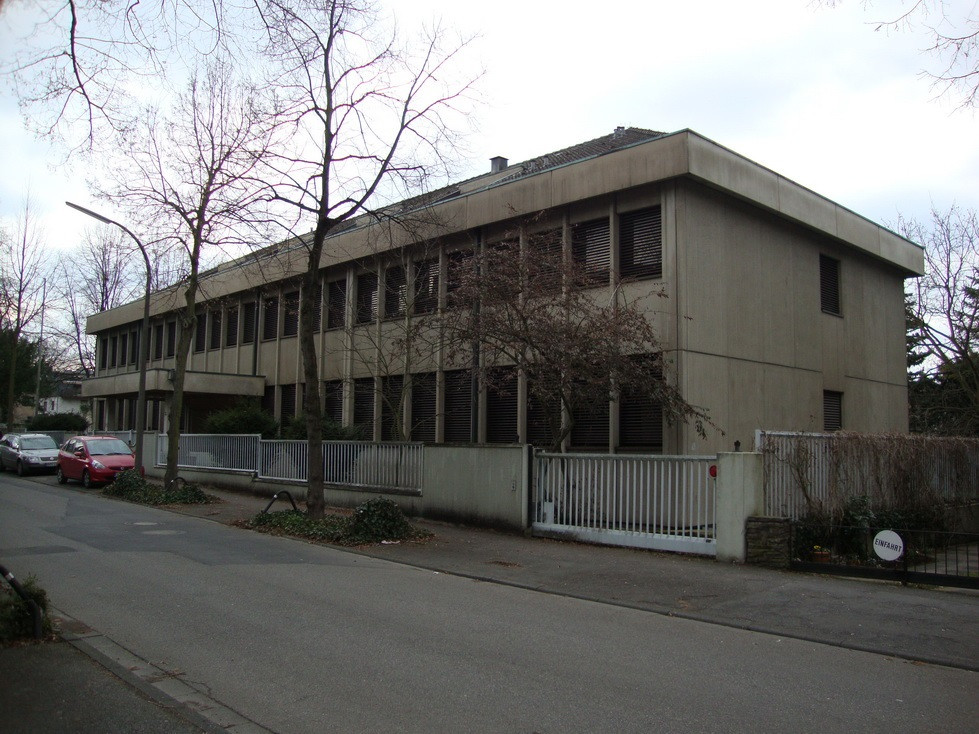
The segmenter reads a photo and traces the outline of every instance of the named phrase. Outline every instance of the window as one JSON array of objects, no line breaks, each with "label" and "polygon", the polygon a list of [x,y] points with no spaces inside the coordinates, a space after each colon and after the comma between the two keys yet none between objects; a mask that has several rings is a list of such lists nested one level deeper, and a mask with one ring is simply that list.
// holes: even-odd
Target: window
[{"label": "window", "polygon": [[374,377],[354,379],[354,411],[353,424],[360,429],[361,437],[365,440],[373,440],[374,430]]},{"label": "window", "polygon": [[225,332],[225,347],[233,347],[237,345],[238,331],[238,317],[239,311],[237,306],[227,308],[227,324]]},{"label": "window", "polygon": [[283,336],[296,336],[298,332],[299,320],[299,306],[300,296],[299,291],[293,291],[285,294],[283,301],[284,308],[283,325]]},{"label": "window", "polygon": [[124,333],[120,335],[119,348],[119,362],[120,366],[124,366],[127,362],[128,358],[129,340],[129,334]]},{"label": "window", "polygon": [[153,325],[153,359],[162,359],[163,355],[164,333],[164,326],[161,322]]},{"label": "window", "polygon": [[314,296],[312,300],[312,312],[313,332],[315,333],[321,331],[322,321],[322,303],[323,289],[322,284],[318,284],[316,288]]},{"label": "window", "polygon": [[110,344],[109,367],[116,367],[117,363],[117,359],[118,337],[113,335],[110,340]]},{"label": "window", "polygon": [[621,278],[662,278],[662,221],[660,205],[650,208],[620,215],[619,250],[619,269]]},{"label": "window", "polygon": [[824,432],[832,432],[841,430],[843,426],[842,417],[842,406],[843,392],[823,391]]},{"label": "window", "polygon": [[527,442],[537,447],[550,449],[554,439],[551,424],[551,419],[561,415],[559,401],[555,400],[550,407],[533,395],[531,390],[528,390],[527,421]]},{"label": "window", "polygon": [[820,255],[820,286],[821,310],[825,313],[836,315],[842,315],[840,293],[840,261],[824,255]]},{"label": "window", "polygon": [[275,405],[275,386],[265,386],[261,404],[262,409],[270,415],[274,415]]},{"label": "window", "polygon": [[370,323],[376,320],[378,305],[378,281],[376,273],[365,273],[358,276],[357,281],[357,296],[356,319],[357,323]]},{"label": "window", "polygon": [[221,346],[222,316],[221,311],[217,310],[210,312],[209,320],[210,324],[210,334],[209,349],[219,349]]},{"label": "window", "polygon": [[386,269],[384,313],[386,318],[403,317],[407,312],[407,284],[405,268],[399,265]]},{"label": "window", "polygon": [[404,377],[400,375],[393,375],[382,378],[381,428],[381,441],[395,441],[403,438],[403,428],[398,424],[402,419]]},{"label": "window", "polygon": [[167,333],[166,356],[171,357],[175,356],[176,340],[176,321],[171,321],[166,324]]},{"label": "window", "polygon": [[419,314],[431,313],[437,310],[439,294],[439,258],[435,258],[414,263],[414,313]]},{"label": "window", "polygon": [[[664,423],[662,405],[648,394],[626,386],[619,397],[619,446],[624,449],[662,452],[664,437],[663,427]],[[650,368],[654,377],[662,379],[663,373],[661,364],[657,355],[646,355],[636,358],[642,360],[652,360]]]},{"label": "window", "polygon": [[346,325],[346,280],[339,280],[328,283],[327,304],[327,329],[342,328]]},{"label": "window", "polygon": [[526,257],[528,257],[527,266],[528,275],[535,281],[532,290],[538,293],[551,293],[559,291],[561,287],[563,256],[563,241],[561,229],[553,229],[528,235]]},{"label": "window", "polygon": [[447,269],[446,288],[450,305],[465,307],[470,304],[459,303],[459,297],[452,295],[461,287],[463,277],[474,268],[474,253],[469,250],[450,252],[447,258]]},{"label": "window", "polygon": [[436,374],[433,372],[413,375],[412,380],[411,414],[412,426],[410,432],[410,438],[414,441],[434,442],[436,437],[436,399],[437,389]]},{"label": "window", "polygon": [[323,413],[339,425],[342,425],[343,415],[343,380],[324,381],[325,411]]},{"label": "window", "polygon": [[247,302],[243,307],[242,344],[249,344],[255,342],[256,324],[256,310],[257,306],[256,302]]},{"label": "window", "polygon": [[607,284],[609,280],[610,260],[610,228],[608,218],[572,225],[571,234],[573,260],[584,270],[588,281],[597,284]]},{"label": "window", "polygon": [[285,424],[296,416],[297,396],[296,384],[289,384],[280,386],[280,423]]},{"label": "window", "polygon": [[100,369],[107,369],[108,351],[108,343],[105,336],[101,336],[98,341],[100,353]]},{"label": "window", "polygon": [[199,352],[204,351],[205,347],[206,337],[207,321],[206,312],[198,312],[196,315],[195,332],[194,347],[194,352]]},{"label": "window", "polygon": [[575,406],[573,413],[573,423],[570,438],[571,445],[576,448],[607,449],[609,444],[609,404],[606,400],[595,403]]},{"label": "window", "polygon": [[496,368],[490,372],[487,382],[486,413],[487,443],[515,443],[518,439],[517,423],[518,385],[516,368]]},{"label": "window", "polygon": [[462,370],[446,371],[445,376],[445,441],[459,443],[470,442],[472,438],[472,418],[473,388],[471,370]]},{"label": "window", "polygon": [[139,359],[140,341],[141,331],[132,331],[130,338],[130,356],[129,360],[130,364],[137,364]]},{"label": "window", "polygon": [[278,333],[279,296],[267,296],[264,301],[264,308],[262,332],[262,340],[271,340],[276,338]]}]

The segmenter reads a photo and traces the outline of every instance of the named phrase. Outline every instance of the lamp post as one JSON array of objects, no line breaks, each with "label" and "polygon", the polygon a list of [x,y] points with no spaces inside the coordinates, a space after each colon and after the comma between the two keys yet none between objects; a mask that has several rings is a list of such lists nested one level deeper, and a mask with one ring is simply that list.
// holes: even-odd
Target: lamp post
[{"label": "lamp post", "polygon": [[146,418],[146,369],[148,360],[149,344],[149,321],[152,271],[149,256],[143,243],[132,231],[122,224],[107,217],[79,205],[66,201],[66,205],[101,222],[115,226],[127,234],[136,244],[144,258],[146,273],[143,314],[140,338],[139,375],[136,416],[135,466],[142,474],[143,470],[143,441]]}]

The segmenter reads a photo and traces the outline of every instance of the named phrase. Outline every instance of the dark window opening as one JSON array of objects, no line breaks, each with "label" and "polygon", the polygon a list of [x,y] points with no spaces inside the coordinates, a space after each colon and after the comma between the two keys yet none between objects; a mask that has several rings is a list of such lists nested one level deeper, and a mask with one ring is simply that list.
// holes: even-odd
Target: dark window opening
[{"label": "dark window opening", "polygon": [[431,313],[437,310],[439,294],[439,258],[435,258],[414,263],[414,313],[419,314]]},{"label": "dark window opening", "polygon": [[270,296],[264,299],[264,308],[262,332],[262,340],[272,340],[276,338],[278,334],[279,296]]},{"label": "dark window opening", "polygon": [[824,426],[824,431],[831,432],[842,430],[843,425],[842,416],[842,406],[843,392],[823,391],[823,398]]},{"label": "dark window opening", "polygon": [[296,384],[288,384],[280,386],[280,422],[284,425],[296,416],[297,400],[297,393]]},{"label": "dark window opening", "polygon": [[472,441],[472,414],[473,391],[472,374],[470,370],[462,370],[446,371],[445,376],[445,441],[451,443],[467,443]]},{"label": "dark window opening", "polygon": [[610,267],[610,228],[608,218],[572,225],[571,234],[573,260],[583,269],[588,281],[597,284],[608,284]]},{"label": "dark window opening", "polygon": [[393,375],[382,378],[381,427],[381,441],[394,441],[403,439],[403,398],[404,378],[400,375]]},{"label": "dark window opening", "polygon": [[312,320],[313,324],[312,328],[314,333],[321,331],[322,319],[322,304],[323,288],[321,284],[318,284],[312,299]]},{"label": "dark window opening", "polygon": [[486,393],[486,422],[487,434],[486,438],[488,443],[514,443],[518,441],[517,421],[518,405],[518,387],[517,372],[515,368],[497,368],[491,371],[488,377]]},{"label": "dark window opening", "polygon": [[584,449],[598,449],[607,450],[609,445],[609,404],[606,400],[581,406],[576,406],[572,412],[573,420],[570,437],[571,446]]},{"label": "dark window opening", "polygon": [[412,375],[411,417],[412,427],[410,433],[411,440],[433,443],[436,438],[436,406],[437,388],[436,372]]},{"label": "dark window opening", "polygon": [[836,315],[841,315],[840,283],[840,261],[820,254],[820,286],[821,310],[825,313]]},{"label": "dark window opening", "polygon": [[125,366],[128,360],[129,335],[125,333],[120,336],[119,347],[119,366]]},{"label": "dark window opening", "polygon": [[619,252],[620,256],[619,269],[622,278],[662,278],[662,227],[661,206],[654,207],[621,215],[619,221],[620,228],[619,237],[620,245]]},{"label": "dark window opening", "polygon": [[342,426],[343,416],[343,380],[324,381],[324,387],[325,405],[324,414],[337,424]]},{"label": "dark window opening", "polygon": [[255,342],[256,326],[256,302],[249,302],[244,305],[242,330],[243,328],[242,344],[249,344]]},{"label": "dark window opening", "polygon": [[374,404],[375,390],[373,377],[354,379],[354,411],[353,422],[356,427],[360,429],[361,435],[364,440],[372,441],[374,433]]},{"label": "dark window opening", "polygon": [[346,280],[339,280],[328,283],[327,306],[327,329],[342,328],[346,325]]},{"label": "dark window opening", "polygon": [[110,352],[109,367],[116,367],[117,365],[118,336],[112,336],[110,342]]},{"label": "dark window opening", "polygon": [[167,331],[166,338],[166,357],[172,357],[175,355],[176,343],[176,329],[177,325],[175,321],[169,321],[166,326]]},{"label": "dark window opening", "polygon": [[285,294],[283,300],[284,313],[283,316],[283,336],[288,337],[298,335],[300,295],[299,291],[293,291]]},{"label": "dark window opening", "polygon": [[213,350],[221,348],[222,316],[221,311],[211,311],[209,316],[210,326],[210,335],[209,348]]},{"label": "dark window opening", "polygon": [[237,345],[238,333],[238,316],[239,312],[237,306],[227,309],[227,321],[225,339],[225,347],[233,347]]},{"label": "dark window opening", "polygon": [[384,313],[386,318],[404,317],[407,312],[407,282],[405,268],[399,265],[386,269],[385,286]]},{"label": "dark window opening", "polygon": [[378,311],[378,279],[376,273],[365,273],[358,276],[357,281],[357,294],[356,319],[357,323],[370,323],[376,320]]},{"label": "dark window opening", "polygon": [[153,325],[153,359],[162,359],[163,355],[164,333],[164,326],[161,322]]},{"label": "dark window opening", "polygon": [[205,312],[200,312],[196,314],[194,347],[194,352],[199,352],[204,351],[205,347],[207,320]]}]

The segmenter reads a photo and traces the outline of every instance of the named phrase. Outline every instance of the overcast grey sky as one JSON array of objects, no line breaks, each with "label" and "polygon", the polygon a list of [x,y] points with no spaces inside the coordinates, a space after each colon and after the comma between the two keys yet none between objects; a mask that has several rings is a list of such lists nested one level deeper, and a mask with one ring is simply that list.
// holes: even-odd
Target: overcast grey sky
[{"label": "overcast grey sky", "polygon": [[[899,212],[924,219],[932,206],[979,208],[979,121],[974,110],[958,110],[956,97],[940,98],[921,70],[940,68],[940,62],[923,52],[929,41],[923,30],[877,31],[875,21],[901,13],[902,0],[877,0],[869,8],[860,0],[846,0],[834,10],[806,0],[693,0],[683,3],[662,0],[586,2],[539,0],[496,0],[491,3],[461,3],[456,0],[387,0],[404,28],[435,15],[462,33],[479,33],[471,54],[485,67],[476,129],[466,138],[470,156],[459,165],[463,177],[488,170],[488,158],[499,154],[516,162],[609,133],[619,124],[673,132],[687,127],[877,222],[894,223]],[[86,222],[65,212],[64,199],[91,202],[77,175],[51,165],[58,158],[24,132],[10,89],[0,97],[0,216],[12,217],[29,185],[46,217],[48,240],[57,247],[75,244]],[[947,1],[950,15],[979,14],[978,0]],[[18,12],[17,2],[11,2],[6,12]]]}]

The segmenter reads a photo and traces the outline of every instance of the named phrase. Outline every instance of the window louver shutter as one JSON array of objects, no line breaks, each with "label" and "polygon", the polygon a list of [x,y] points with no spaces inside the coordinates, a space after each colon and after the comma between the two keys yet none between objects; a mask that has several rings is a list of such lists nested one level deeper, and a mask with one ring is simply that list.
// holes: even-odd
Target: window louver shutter
[{"label": "window louver shutter", "polygon": [[824,424],[824,430],[828,432],[838,431],[842,429],[842,393],[831,391],[824,391],[823,396]]},{"label": "window louver shutter", "polygon": [[610,230],[608,218],[572,225],[572,249],[574,261],[584,268],[589,280],[597,284],[607,283],[609,279],[610,259]]},{"label": "window louver shutter", "polygon": [[518,439],[517,428],[518,386],[516,369],[512,368],[501,368],[493,371],[490,377],[490,383],[487,388],[486,412],[487,430],[487,442],[492,443],[515,443]]},{"label": "window louver shutter", "polygon": [[472,383],[470,370],[457,370],[445,372],[445,442],[466,443],[471,441],[472,397]]},{"label": "window louver shutter", "polygon": [[820,283],[821,311],[837,315],[841,314],[840,293],[840,265],[839,261],[824,255],[820,255]]},{"label": "window louver shutter", "polygon": [[411,419],[412,427],[410,433],[412,441],[434,442],[436,435],[436,373],[425,373],[412,375],[412,402]]},{"label": "window louver shutter", "polygon": [[662,277],[662,218],[660,205],[651,208],[620,215],[620,275],[624,278],[633,278]]}]

